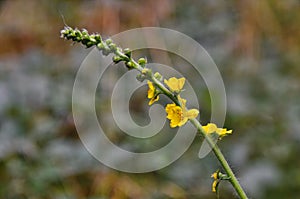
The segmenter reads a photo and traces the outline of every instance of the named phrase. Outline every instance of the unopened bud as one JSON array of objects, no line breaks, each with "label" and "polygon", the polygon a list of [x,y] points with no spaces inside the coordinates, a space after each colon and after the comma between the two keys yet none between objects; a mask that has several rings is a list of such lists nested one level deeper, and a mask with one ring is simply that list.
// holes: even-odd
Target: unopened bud
[{"label": "unopened bud", "polygon": [[138,74],[136,77],[137,80],[141,82],[143,82],[146,78],[146,76],[142,74]]},{"label": "unopened bud", "polygon": [[128,62],[126,62],[126,66],[129,68],[133,68],[134,67],[134,63],[130,61]]},{"label": "unopened bud", "polygon": [[124,50],[124,54],[130,58],[131,56],[131,50],[129,48],[125,48]]},{"label": "unopened bud", "polygon": [[162,81],[163,77],[160,73],[156,72],[154,75],[154,76],[157,80]]},{"label": "unopened bud", "polygon": [[141,58],[138,60],[138,64],[142,66],[143,68],[147,62],[148,61],[144,58]]},{"label": "unopened bud", "polygon": [[105,49],[105,47],[103,43],[98,43],[100,44],[97,44],[98,49],[101,50]]},{"label": "unopened bud", "polygon": [[105,40],[105,43],[108,45],[112,43],[112,39],[108,38],[110,39]]},{"label": "unopened bud", "polygon": [[117,49],[117,48],[116,44],[112,43],[108,45],[110,46],[109,47],[111,51],[115,52]]},{"label": "unopened bud", "polygon": [[148,68],[144,68],[142,71],[142,74],[149,77],[151,76],[152,70]]},{"label": "unopened bud", "polygon": [[122,62],[122,58],[118,56],[113,56],[113,62],[116,64],[120,62],[121,60]]}]

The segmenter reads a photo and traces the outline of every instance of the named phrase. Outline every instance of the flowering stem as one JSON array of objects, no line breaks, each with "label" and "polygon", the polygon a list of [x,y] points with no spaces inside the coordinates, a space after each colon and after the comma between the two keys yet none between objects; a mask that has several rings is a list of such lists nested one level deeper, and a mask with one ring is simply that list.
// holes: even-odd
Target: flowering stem
[{"label": "flowering stem", "polygon": [[198,120],[194,119],[190,119],[191,122],[197,129],[205,138],[209,144],[217,158],[221,164],[228,176],[230,177],[229,180],[232,185],[240,197],[242,199],[247,199],[247,195],[246,194],[242,188],[235,175],[229,165],[227,161],[222,153],[220,149],[205,132],[202,127]]},{"label": "flowering stem", "polygon": [[[155,78],[152,72],[150,72],[146,78],[150,80],[159,88],[161,92],[168,96],[176,105],[180,106],[180,104],[178,100],[169,89],[166,88],[159,80]],[[134,60],[130,56],[130,62],[133,63],[133,67],[141,73],[143,73],[144,68]],[[116,55],[121,56],[126,56],[126,55],[118,50],[116,51]]]},{"label": "flowering stem", "polygon": [[164,85],[152,75],[151,78],[151,79],[156,86],[166,95],[177,105],[180,106],[180,104],[178,100]]},{"label": "flowering stem", "polygon": [[[103,55],[107,55],[111,53],[115,55],[112,60],[116,63],[123,61],[129,69],[136,69],[141,73],[143,80],[146,79],[150,80],[159,90],[173,101],[177,106],[181,106],[181,105],[176,95],[172,93],[169,89],[165,87],[163,83],[157,78],[153,74],[151,70],[145,67],[146,61],[140,62],[140,59],[137,63],[131,56],[131,51],[128,49],[121,50],[123,49],[117,47],[110,39],[103,41],[99,34],[90,34],[85,30],[72,29],[71,27],[66,26],[61,32],[61,37],[72,41],[81,43],[88,48],[93,46],[97,46],[97,48],[101,51]],[[218,146],[214,143],[208,135],[203,129],[199,121],[194,118],[190,120],[191,122],[204,137],[207,141],[211,147],[214,153],[224,169],[229,178],[229,180],[237,192],[241,199],[248,199],[244,191],[238,181],[229,165]]]},{"label": "flowering stem", "polygon": [[[174,96],[172,92],[163,85],[159,80],[155,78],[152,72],[148,74],[149,75],[145,77],[150,80],[155,84],[157,88],[159,88],[161,92],[170,98],[176,105],[180,106],[178,99]],[[133,62],[133,67],[141,73],[143,73],[144,68],[141,66],[134,60],[130,57],[130,60],[132,64]],[[118,56],[119,55],[123,55],[122,52],[117,51]]]}]

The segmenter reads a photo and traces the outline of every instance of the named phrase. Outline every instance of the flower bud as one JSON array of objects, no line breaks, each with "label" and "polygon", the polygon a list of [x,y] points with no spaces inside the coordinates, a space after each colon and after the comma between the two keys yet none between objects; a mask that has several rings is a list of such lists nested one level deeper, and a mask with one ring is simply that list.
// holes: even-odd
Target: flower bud
[{"label": "flower bud", "polygon": [[162,75],[159,73],[157,71],[154,75],[154,76],[157,80],[162,81],[163,79]]},{"label": "flower bud", "polygon": [[126,61],[126,66],[129,68],[133,68],[134,67],[134,63],[130,61],[128,61],[127,63]]},{"label": "flower bud", "polygon": [[101,36],[98,34],[97,33],[94,37],[97,42],[98,43],[102,42]]},{"label": "flower bud", "polygon": [[89,41],[84,45],[88,48],[89,48],[93,46],[95,44],[93,42]]},{"label": "flower bud", "polygon": [[138,74],[136,77],[137,80],[141,82],[143,82],[146,78],[146,76],[142,74]]},{"label": "flower bud", "polygon": [[105,43],[108,45],[112,43],[112,38],[111,40],[110,38],[106,40]]},{"label": "flower bud", "polygon": [[148,61],[144,58],[141,58],[138,60],[138,64],[142,66],[143,68],[147,62]]},{"label": "flower bud", "polygon": [[[89,35],[87,30],[86,29],[82,29],[81,34],[82,32],[82,35],[88,36]],[[75,31],[81,32],[77,29]]]},{"label": "flower bud", "polygon": [[91,42],[96,43],[96,39],[95,41],[94,37],[90,36],[92,37],[89,38]]},{"label": "flower bud", "polygon": [[131,50],[129,48],[125,48],[124,50],[124,54],[130,58],[131,56]]},{"label": "flower bud", "polygon": [[121,60],[122,62],[122,58],[119,56],[113,56],[113,62],[116,64],[120,62]]},{"label": "flower bud", "polygon": [[74,36],[78,38],[82,38],[83,34],[81,34],[81,33],[77,28],[74,32]]},{"label": "flower bud", "polygon": [[142,71],[142,74],[149,77],[151,76],[152,70],[148,68],[144,68]]},{"label": "flower bud", "polygon": [[103,43],[102,42],[98,44],[97,45],[98,49],[101,50],[105,49],[105,47]]},{"label": "flower bud", "polygon": [[116,44],[112,43],[108,45],[110,46],[109,47],[111,51],[115,52],[117,49],[117,48]]}]

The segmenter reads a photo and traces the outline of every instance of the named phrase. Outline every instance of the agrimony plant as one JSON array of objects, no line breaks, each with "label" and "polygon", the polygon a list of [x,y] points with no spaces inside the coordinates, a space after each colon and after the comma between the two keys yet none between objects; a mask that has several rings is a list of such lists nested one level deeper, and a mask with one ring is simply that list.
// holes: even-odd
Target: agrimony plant
[{"label": "agrimony plant", "polygon": [[167,114],[166,118],[170,120],[170,127],[174,128],[182,126],[189,121],[195,126],[198,131],[207,141],[223,168],[224,174],[218,170],[212,174],[213,181],[212,186],[212,191],[218,193],[218,186],[223,181],[229,181],[232,185],[241,199],[247,199],[246,195],[229,165],[218,146],[212,139],[217,136],[219,140],[225,136],[232,134],[232,130],[228,130],[225,128],[219,128],[215,123],[209,123],[205,125],[201,125],[199,121],[195,118],[199,115],[199,110],[195,109],[188,109],[186,106],[187,100],[182,98],[180,95],[183,90],[185,82],[185,78],[179,78],[174,77],[167,79],[163,78],[163,76],[157,72],[155,73],[150,69],[146,67],[147,61],[145,58],[141,58],[136,61],[132,57],[130,48],[122,49],[119,47],[110,39],[103,40],[99,34],[89,34],[87,30],[83,29],[81,30],[72,28],[66,25],[62,31],[61,29],[61,37],[83,45],[88,48],[95,46],[101,51],[104,56],[111,54],[113,54],[113,62],[116,63],[123,62],[128,69],[133,69],[139,71],[137,78],[139,81],[143,81],[147,80],[148,88],[147,98],[149,99],[149,104],[150,106],[159,100],[159,95],[165,95],[170,99],[171,103],[167,104],[165,108]]}]

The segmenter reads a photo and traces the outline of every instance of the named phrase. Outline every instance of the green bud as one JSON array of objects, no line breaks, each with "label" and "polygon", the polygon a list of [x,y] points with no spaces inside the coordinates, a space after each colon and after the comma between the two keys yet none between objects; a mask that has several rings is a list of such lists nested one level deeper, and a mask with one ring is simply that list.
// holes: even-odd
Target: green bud
[{"label": "green bud", "polygon": [[[86,29],[82,29],[81,34],[85,36],[88,36],[89,35],[87,30]],[[81,32],[77,29],[75,31]]]},{"label": "green bud", "polygon": [[110,46],[109,47],[111,51],[115,52],[117,49],[117,48],[116,44],[112,43],[108,45]]},{"label": "green bud", "polygon": [[130,61],[128,62],[126,62],[126,66],[129,68],[133,68],[134,67],[134,63]]},{"label": "green bud", "polygon": [[148,61],[144,58],[141,58],[138,60],[138,64],[142,66],[143,68],[147,62]]},{"label": "green bud", "polygon": [[105,47],[103,43],[98,43],[100,44],[97,44],[98,49],[101,50],[105,49]]},{"label": "green bud", "polygon": [[136,77],[137,80],[141,82],[143,82],[146,78],[146,76],[142,74],[138,74]]},{"label": "green bud", "polygon": [[80,31],[78,30],[74,32],[74,38],[75,36],[77,40],[80,41],[82,39],[82,35]]},{"label": "green bud", "polygon": [[117,51],[122,52],[122,48],[118,47],[117,46]]},{"label": "green bud", "polygon": [[124,50],[124,54],[130,58],[131,56],[131,50],[129,48],[125,48]]},{"label": "green bud", "polygon": [[96,40],[92,37],[90,37],[90,41],[94,43],[96,43]]},{"label": "green bud", "polygon": [[148,68],[144,68],[142,71],[142,74],[146,76],[150,77],[152,73],[152,70]]},{"label": "green bud", "polygon": [[119,56],[113,56],[113,62],[116,64],[120,62],[121,60],[122,62],[122,58]]},{"label": "green bud", "polygon": [[102,40],[100,35],[98,34],[96,34],[95,37],[94,37],[98,44],[99,43],[102,41]]},{"label": "green bud", "polygon": [[75,30],[71,31],[70,31],[69,35],[73,36],[74,38],[76,35],[76,34]]},{"label": "green bud", "polygon": [[105,43],[108,45],[112,43],[112,38],[111,40],[110,38],[106,40]]},{"label": "green bud", "polygon": [[159,73],[157,71],[154,75],[154,76],[157,80],[162,81],[163,79],[162,75]]},{"label": "green bud", "polygon": [[89,41],[84,45],[88,48],[89,48],[94,45],[94,43],[90,41]]}]

